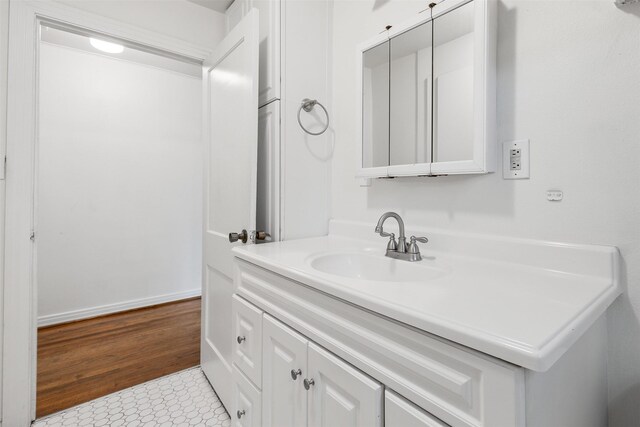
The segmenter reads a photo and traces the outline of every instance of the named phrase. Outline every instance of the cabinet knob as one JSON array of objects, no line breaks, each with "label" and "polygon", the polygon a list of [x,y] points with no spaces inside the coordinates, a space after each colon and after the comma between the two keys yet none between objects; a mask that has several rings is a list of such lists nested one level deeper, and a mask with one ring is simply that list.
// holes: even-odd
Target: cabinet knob
[{"label": "cabinet knob", "polygon": [[293,380],[297,380],[297,377],[301,375],[302,373],[301,369],[297,369],[297,370],[292,369],[291,372],[291,376]]},{"label": "cabinet knob", "polygon": [[237,339],[236,338],[238,344],[240,344],[244,341],[246,340],[245,336],[238,336]]},{"label": "cabinet knob", "polygon": [[239,419],[241,419],[244,414],[245,416],[245,410],[238,410],[236,415],[237,415],[238,420]]},{"label": "cabinet knob", "polygon": [[309,390],[311,386],[313,386],[315,383],[314,379],[310,378],[312,379],[304,379],[303,384],[304,382],[304,388],[307,390]]}]

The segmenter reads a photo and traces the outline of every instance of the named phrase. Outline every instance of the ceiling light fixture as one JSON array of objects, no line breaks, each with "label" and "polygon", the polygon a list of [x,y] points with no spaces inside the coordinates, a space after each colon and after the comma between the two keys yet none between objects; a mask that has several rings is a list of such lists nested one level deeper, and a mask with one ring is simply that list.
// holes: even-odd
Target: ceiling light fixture
[{"label": "ceiling light fixture", "polygon": [[122,53],[124,49],[124,46],[117,44],[94,38],[90,38],[90,44],[95,48],[101,51],[114,54],[118,53]]}]

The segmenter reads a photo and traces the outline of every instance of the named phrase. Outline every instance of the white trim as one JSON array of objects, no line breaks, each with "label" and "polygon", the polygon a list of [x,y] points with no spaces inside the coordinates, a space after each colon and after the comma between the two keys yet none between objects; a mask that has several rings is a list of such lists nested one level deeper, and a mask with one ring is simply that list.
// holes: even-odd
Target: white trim
[{"label": "white trim", "polygon": [[86,30],[93,33],[99,33],[122,41],[153,48],[158,50],[198,61],[202,61],[212,53],[213,49],[200,46],[166,35],[147,30],[115,20],[79,10],[69,6],[45,0],[10,0],[13,8],[15,3],[21,4],[24,8],[28,8],[33,16],[46,21],[52,21]]},{"label": "white trim", "polygon": [[34,222],[34,177],[36,157],[37,101],[37,74],[38,30],[39,20],[43,19],[82,28],[133,43],[201,61],[208,57],[211,49],[193,45],[184,41],[109,19],[50,1],[10,0],[7,141],[7,157],[6,184],[4,298],[2,358],[2,424],[10,426],[28,426],[35,417],[37,335],[35,267],[35,246],[30,239],[31,232],[38,227]]},{"label": "white trim", "polygon": [[197,288],[191,290],[137,299],[99,306],[70,311],[51,315],[41,316],[38,319],[38,327],[42,327],[100,316],[129,310],[161,304],[169,302],[173,302],[196,297],[201,295],[201,288]]},{"label": "white trim", "polygon": [[8,47],[9,31],[8,27],[9,19],[9,3],[6,1],[0,1],[0,30],[0,117],[0,160],[0,180],[5,180],[5,167],[4,160],[6,144],[6,130],[7,108],[7,101],[6,97],[8,74],[7,70],[8,66]]}]

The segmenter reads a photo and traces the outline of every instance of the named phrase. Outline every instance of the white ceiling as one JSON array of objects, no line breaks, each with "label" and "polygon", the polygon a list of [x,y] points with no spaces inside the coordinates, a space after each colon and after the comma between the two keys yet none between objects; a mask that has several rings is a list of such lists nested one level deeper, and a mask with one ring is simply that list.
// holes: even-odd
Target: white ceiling
[{"label": "white ceiling", "polygon": [[186,0],[191,2],[207,8],[222,13],[224,13],[229,6],[234,0]]}]

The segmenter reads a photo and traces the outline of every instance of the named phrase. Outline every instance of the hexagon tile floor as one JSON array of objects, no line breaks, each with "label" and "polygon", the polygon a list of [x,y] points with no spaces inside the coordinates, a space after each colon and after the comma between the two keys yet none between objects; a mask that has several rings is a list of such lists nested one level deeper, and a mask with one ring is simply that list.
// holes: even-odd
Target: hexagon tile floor
[{"label": "hexagon tile floor", "polygon": [[222,426],[227,427],[231,425],[229,416],[199,366],[141,384],[51,415],[37,420],[33,423],[33,427],[84,426],[124,426],[128,427],[141,426]]}]

